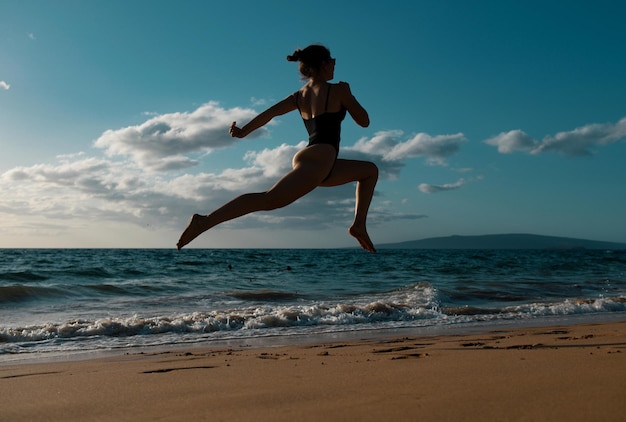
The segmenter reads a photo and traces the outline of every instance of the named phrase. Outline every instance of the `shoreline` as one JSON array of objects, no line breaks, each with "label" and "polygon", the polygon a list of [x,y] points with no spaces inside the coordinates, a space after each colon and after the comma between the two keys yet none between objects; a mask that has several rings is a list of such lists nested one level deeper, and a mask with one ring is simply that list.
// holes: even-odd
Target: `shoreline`
[{"label": "shoreline", "polygon": [[187,342],[132,346],[98,350],[21,353],[0,355],[0,367],[11,365],[81,361],[122,356],[132,354],[149,354],[211,348],[243,347],[252,349],[288,346],[299,346],[316,343],[326,343],[352,341],[370,341],[383,340],[390,337],[410,336],[415,337],[461,335],[477,334],[500,330],[517,330],[560,325],[563,326],[626,321],[626,312],[567,315],[555,315],[517,320],[500,320],[447,325],[438,324],[425,326],[370,328],[362,328],[357,325],[350,330],[313,333],[300,333],[243,337],[235,337],[219,339],[201,339],[197,341]]},{"label": "shoreline", "polygon": [[175,349],[63,361],[0,364],[0,395],[5,403],[0,410],[0,419],[21,420],[61,419],[66,420],[256,420],[260,421],[305,420],[417,420],[591,420],[621,420],[626,409],[626,379],[619,375],[626,372],[626,318],[609,322],[558,323],[531,327],[495,327],[470,333],[413,334],[404,330],[373,338],[314,339],[289,345],[243,346],[185,345]]}]

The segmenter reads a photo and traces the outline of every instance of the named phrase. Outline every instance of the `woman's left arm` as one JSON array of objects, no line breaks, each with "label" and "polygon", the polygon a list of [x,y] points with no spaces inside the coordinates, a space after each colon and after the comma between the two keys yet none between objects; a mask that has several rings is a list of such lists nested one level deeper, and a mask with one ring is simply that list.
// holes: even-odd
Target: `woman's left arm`
[{"label": "woman's left arm", "polygon": [[237,127],[236,122],[233,122],[230,127],[229,132],[232,137],[241,138],[245,137],[255,130],[263,126],[273,119],[274,117],[285,114],[296,109],[296,103],[293,95],[291,95],[262,112],[241,128]]},{"label": "woman's left arm", "polygon": [[346,82],[339,82],[337,85],[341,88],[340,92],[341,98],[342,103],[346,108],[355,122],[359,125],[363,127],[368,127],[370,123],[369,116],[367,112],[363,106],[357,100],[352,93],[349,84]]}]

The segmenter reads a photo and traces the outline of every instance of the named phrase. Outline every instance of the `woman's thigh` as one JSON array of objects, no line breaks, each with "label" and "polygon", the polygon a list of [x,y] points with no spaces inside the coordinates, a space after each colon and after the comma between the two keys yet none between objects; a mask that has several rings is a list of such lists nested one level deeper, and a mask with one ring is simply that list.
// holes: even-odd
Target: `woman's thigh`
[{"label": "woman's thigh", "polygon": [[291,171],[286,174],[266,192],[266,198],[270,203],[272,208],[285,206],[305,195],[319,186],[328,173],[330,165],[322,165],[318,162],[310,162],[303,160],[298,163]]},{"label": "woman's thigh", "polygon": [[372,162],[356,160],[337,159],[330,175],[320,186],[329,187],[341,185],[352,182],[358,181],[377,174],[377,168]]}]

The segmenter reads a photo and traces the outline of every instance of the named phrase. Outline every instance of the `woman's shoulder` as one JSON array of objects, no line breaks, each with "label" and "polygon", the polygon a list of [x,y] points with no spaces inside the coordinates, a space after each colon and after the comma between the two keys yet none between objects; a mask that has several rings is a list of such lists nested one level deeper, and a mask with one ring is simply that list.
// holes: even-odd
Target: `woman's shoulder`
[{"label": "woman's shoulder", "polygon": [[349,83],[344,81],[342,81],[335,83],[331,84],[334,88],[335,89],[339,90],[342,93],[350,93],[351,91]]},{"label": "woman's shoulder", "polygon": [[298,96],[306,96],[306,95],[310,89],[309,85],[307,84],[304,85],[293,93],[292,95],[297,97]]},{"label": "woman's shoulder", "polygon": [[332,89],[335,90],[336,95],[339,97],[342,102],[346,101],[352,96],[350,87],[348,83],[343,81],[342,81],[332,84]]}]

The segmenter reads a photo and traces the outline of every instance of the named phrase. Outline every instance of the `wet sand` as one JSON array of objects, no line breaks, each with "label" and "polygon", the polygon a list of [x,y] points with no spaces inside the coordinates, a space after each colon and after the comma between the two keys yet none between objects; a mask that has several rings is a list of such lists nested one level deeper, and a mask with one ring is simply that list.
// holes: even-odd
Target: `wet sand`
[{"label": "wet sand", "polygon": [[10,364],[0,366],[0,420],[127,421],[167,420],[182,421],[316,421],[423,420],[434,421],[575,420],[622,421],[626,412],[626,322],[618,322],[490,331],[464,335],[406,336],[328,343],[304,343],[290,346],[255,348],[249,346],[193,348],[155,353],[139,353],[76,361]]}]

